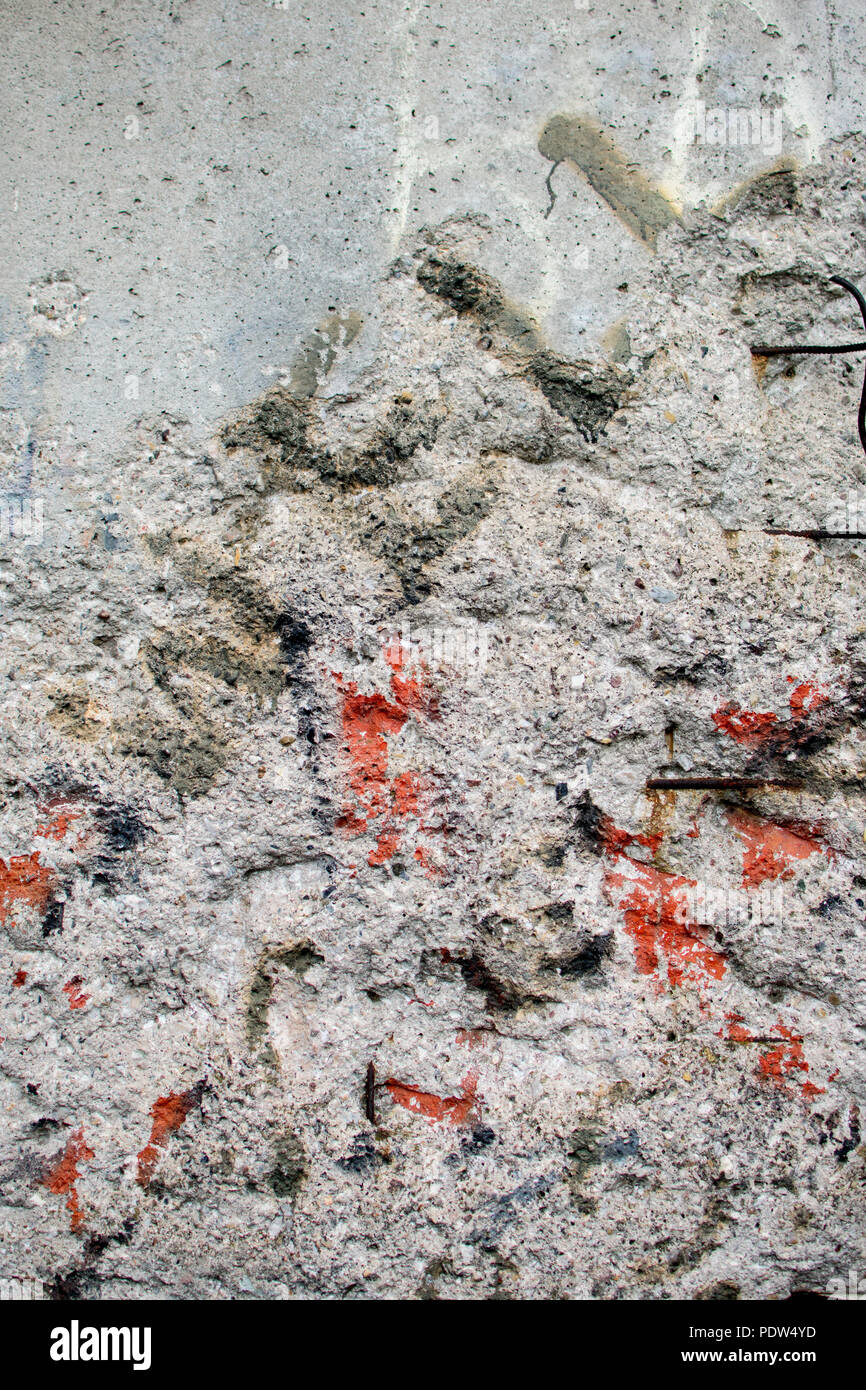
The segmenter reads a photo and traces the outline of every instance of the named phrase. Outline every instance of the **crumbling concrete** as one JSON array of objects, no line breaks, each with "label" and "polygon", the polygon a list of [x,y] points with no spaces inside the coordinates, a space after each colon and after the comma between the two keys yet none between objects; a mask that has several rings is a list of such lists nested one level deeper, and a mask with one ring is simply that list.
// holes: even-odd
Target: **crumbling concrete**
[{"label": "crumbling concrete", "polygon": [[[864,264],[861,134],[822,143],[813,160],[759,170],[720,200],[633,228],[626,314],[612,339],[573,350],[490,269],[497,228],[480,206],[405,233],[375,281],[374,338],[326,304],[283,373],[202,428],[166,397],[105,464],[44,439],[28,451],[27,413],[7,414],[4,452],[11,495],[27,458],[29,492],[57,497],[40,544],[11,536],[4,549],[3,841],[0,868],[0,1089],[8,1125],[1,1141],[3,1274],[41,1278],[56,1298],[780,1298],[817,1291],[862,1263],[864,888],[864,636],[858,491],[866,476],[856,432],[860,358],[753,358],[753,344],[857,339],[853,302],[827,279]],[[536,175],[560,154],[556,185],[616,144],[575,119],[554,129],[537,121]],[[65,329],[94,302],[62,277],[38,285],[32,313]],[[617,166],[616,203],[635,188],[659,212],[658,176]],[[608,196],[598,171],[585,197]]]}]

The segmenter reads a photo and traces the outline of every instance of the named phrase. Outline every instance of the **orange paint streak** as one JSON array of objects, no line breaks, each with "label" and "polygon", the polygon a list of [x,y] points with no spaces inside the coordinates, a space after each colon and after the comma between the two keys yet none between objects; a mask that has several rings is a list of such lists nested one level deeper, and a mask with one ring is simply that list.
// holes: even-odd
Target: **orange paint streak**
[{"label": "orange paint streak", "polygon": [[344,746],[349,756],[349,784],[366,815],[379,816],[385,809],[385,792],[387,784],[388,750],[386,735],[399,733],[408,718],[408,710],[390,702],[382,694],[360,695],[355,682],[339,682],[343,697],[342,722]]},{"label": "orange paint streak", "polygon": [[391,809],[397,816],[420,815],[425,797],[432,789],[432,782],[411,771],[405,771],[391,781]]},{"label": "orange paint streak", "polygon": [[83,981],[81,976],[74,976],[67,983],[63,985],[63,991],[68,997],[70,1009],[77,1009],[84,1008],[91,996],[82,993],[80,987]]},{"label": "orange paint streak", "polygon": [[428,878],[441,878],[445,875],[443,869],[434,865],[430,858],[428,853],[424,848],[419,846],[414,851],[414,857],[424,870]]},{"label": "orange paint streak", "polygon": [[70,1137],[63,1153],[43,1176],[42,1182],[54,1194],[67,1196],[66,1206],[71,1216],[71,1229],[76,1232],[84,1222],[84,1214],[81,1208],[76,1185],[81,1175],[78,1168],[78,1164],[93,1159],[94,1151],[85,1143],[82,1127]]},{"label": "orange paint streak", "polygon": [[659,993],[665,990],[662,970],[671,989],[690,984],[701,989],[722,978],[726,969],[726,958],[707,943],[705,927],[689,920],[688,890],[696,886],[694,880],[662,870],[634,859],[624,851],[637,843],[655,854],[663,842],[664,833],[638,834],[623,831],[606,815],[600,825],[602,850],[622,867],[605,870],[604,894],[623,914],[625,930],[634,943],[635,961],[639,973],[654,977]]},{"label": "orange paint streak", "polygon": [[351,837],[370,829],[370,821],[378,821],[376,848],[367,856],[370,865],[380,865],[391,859],[400,846],[404,829],[399,822],[409,817],[421,818],[435,786],[434,779],[409,771],[390,777],[388,739],[400,733],[412,713],[436,720],[439,714],[435,696],[422,679],[400,675],[403,665],[402,651],[398,645],[388,649],[384,655],[392,669],[389,697],[379,692],[361,696],[354,681],[344,681],[340,673],[334,673],[342,699],[341,719],[343,748],[348,761],[347,784],[349,796],[336,825]]},{"label": "orange paint streak", "polygon": [[152,1127],[148,1143],[138,1154],[137,1183],[146,1187],[151,1180],[160,1156],[160,1151],[165,1145],[170,1135],[180,1129],[190,1111],[200,1105],[201,1087],[194,1087],[183,1093],[170,1092],[167,1096],[158,1098],[151,1109]]},{"label": "orange paint streak", "polygon": [[389,1078],[384,1084],[395,1102],[413,1113],[421,1115],[432,1124],[443,1123],[456,1126],[480,1118],[480,1105],[477,1091],[478,1071],[470,1070],[461,1084],[462,1096],[449,1096],[443,1097],[423,1091],[416,1087]]},{"label": "orange paint streak", "polygon": [[384,831],[378,838],[376,848],[370,851],[367,857],[367,862],[372,866],[380,865],[390,860],[399,848],[402,833],[398,830]]},{"label": "orange paint streak", "polygon": [[27,980],[27,972],[23,969],[19,969],[13,978],[12,985],[13,988],[21,988]]},{"label": "orange paint streak", "polygon": [[[803,1039],[778,1022],[777,1030],[786,1041],[780,1042],[778,1046],[762,1056],[759,1066],[761,1074],[771,1082],[782,1085],[794,1072],[797,1080],[796,1073],[808,1074],[809,1068],[803,1053]],[[810,1099],[823,1091],[810,1082],[803,1082],[800,1087],[802,1093]]]},{"label": "orange paint streak", "polygon": [[792,865],[817,853],[832,853],[818,840],[816,827],[788,826],[760,818],[741,809],[733,809],[727,812],[728,821],[743,842],[743,860],[742,881],[744,887],[756,887],[768,880],[792,878],[794,871]]}]

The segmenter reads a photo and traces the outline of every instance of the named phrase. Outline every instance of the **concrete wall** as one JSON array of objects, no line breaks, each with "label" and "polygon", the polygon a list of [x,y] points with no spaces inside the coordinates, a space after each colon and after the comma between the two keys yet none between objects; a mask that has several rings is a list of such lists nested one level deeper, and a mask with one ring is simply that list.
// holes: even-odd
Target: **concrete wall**
[{"label": "concrete wall", "polygon": [[360,10],[250,0],[31,4],[0,20],[6,52],[0,445],[3,727],[0,873],[1,1274],[41,1280],[57,1297],[787,1297],[859,1268],[863,962],[864,456],[856,433],[862,357],[753,355],[754,345],[858,340],[857,303],[830,275],[860,279],[864,262],[863,9],[849,0],[796,4],[367,4]]}]

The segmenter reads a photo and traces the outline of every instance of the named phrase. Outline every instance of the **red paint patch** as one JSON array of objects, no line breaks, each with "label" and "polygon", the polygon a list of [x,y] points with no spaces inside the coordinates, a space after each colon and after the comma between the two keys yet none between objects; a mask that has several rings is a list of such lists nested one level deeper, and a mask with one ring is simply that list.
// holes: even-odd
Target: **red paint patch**
[{"label": "red paint patch", "polygon": [[604,815],[601,820],[599,830],[602,852],[615,857],[634,845],[639,845],[649,849],[653,855],[658,851],[664,838],[663,833],[644,834],[627,832],[617,827],[610,817]]},{"label": "red paint patch", "polygon": [[54,1194],[67,1196],[66,1206],[71,1215],[71,1229],[76,1232],[84,1222],[84,1214],[81,1208],[76,1185],[81,1175],[78,1165],[94,1158],[94,1151],[85,1143],[82,1127],[70,1137],[63,1153],[51,1166],[42,1178],[42,1182]]},{"label": "red paint patch", "polygon": [[761,1056],[756,1072],[759,1078],[789,1094],[793,1094],[793,1088],[798,1089],[803,1098],[811,1102],[816,1096],[824,1093],[824,1088],[820,1088],[808,1080],[801,1079],[809,1074],[809,1066],[803,1053],[803,1038],[778,1021],[775,1027],[775,1036],[763,1038],[755,1037],[744,1025],[743,1015],[729,1012],[726,1016],[726,1029],[721,1030],[719,1036],[726,1036],[729,1040],[742,1043],[755,1042],[762,1044],[772,1043],[777,1044]]},{"label": "red paint patch", "polygon": [[347,835],[354,836],[372,828],[377,835],[377,844],[367,857],[370,865],[379,865],[391,859],[400,846],[404,829],[400,822],[410,817],[420,820],[429,803],[436,784],[431,776],[405,771],[392,778],[388,773],[389,759],[388,739],[401,731],[411,714],[437,720],[439,714],[435,696],[423,679],[399,675],[403,666],[402,650],[398,646],[387,649],[385,656],[391,668],[390,697],[379,693],[360,695],[355,682],[344,681],[340,673],[334,673],[342,698],[341,711],[343,746],[348,758],[348,801],[336,823]]},{"label": "red paint patch", "polygon": [[39,808],[40,814],[50,814],[50,818],[45,824],[37,825],[34,833],[36,837],[40,837],[58,841],[64,838],[71,823],[84,815],[83,810],[74,810],[68,804],[60,802]]},{"label": "red paint patch", "polygon": [[0,923],[5,925],[9,911],[16,904],[32,906],[42,913],[46,910],[55,882],[55,874],[51,868],[40,863],[39,852],[28,855],[11,856],[8,865],[0,858]]},{"label": "red paint patch", "polygon": [[391,1079],[384,1083],[395,1102],[413,1113],[420,1114],[431,1123],[444,1123],[455,1126],[479,1119],[481,1113],[477,1090],[478,1074],[474,1069],[469,1071],[461,1084],[462,1097],[450,1096],[443,1097],[423,1091],[416,1087]]},{"label": "red paint patch", "polygon": [[[786,727],[774,712],[758,712],[746,710],[729,701],[713,713],[712,718],[717,728],[743,746],[758,747],[772,743],[786,733]],[[829,698],[824,689],[809,681],[799,684],[789,696],[791,726],[790,732],[802,733],[810,715],[828,703]]]},{"label": "red paint patch", "polygon": [[624,862],[623,871],[607,870],[605,877],[605,893],[623,912],[625,930],[634,943],[636,967],[641,974],[655,977],[658,989],[664,990],[664,974],[671,989],[690,985],[702,989],[723,977],[726,967],[726,958],[707,943],[705,928],[688,920],[689,890],[695,886],[694,880],[639,863],[626,856],[619,856]]},{"label": "red paint patch", "polygon": [[63,991],[68,997],[70,1008],[74,1010],[85,1007],[91,996],[82,993],[80,987],[83,982],[82,976],[74,976],[67,983],[63,985]]},{"label": "red paint patch", "polygon": [[428,877],[433,878],[442,878],[444,875],[444,870],[433,863],[427,850],[420,846],[413,851],[413,856],[423,869]]},{"label": "red paint patch", "polygon": [[789,704],[792,718],[796,720],[804,718],[808,714],[829,702],[829,697],[826,691],[817,685],[807,681],[797,686],[790,696]]},{"label": "red paint patch", "polygon": [[729,1040],[737,1042],[747,1042],[753,1040],[753,1035],[743,1026],[744,1016],[735,1012],[725,1013],[726,1027],[719,1031],[718,1036],[725,1037]]},{"label": "red paint patch", "polygon": [[19,969],[13,977],[12,986],[14,988],[21,988],[27,980],[27,972],[23,969]]},{"label": "red paint patch", "polygon": [[801,1081],[799,1074],[808,1075],[809,1069],[803,1051],[803,1039],[778,1022],[777,1029],[781,1037],[778,1047],[762,1056],[759,1066],[761,1075],[772,1083],[783,1086],[787,1080],[800,1081],[799,1089],[805,1098],[810,1100],[823,1092],[823,1088],[819,1088],[809,1081]]},{"label": "red paint patch", "polygon": [[618,862],[622,868],[606,870],[604,887],[607,898],[623,912],[625,930],[634,943],[636,967],[641,974],[653,976],[659,992],[665,989],[662,971],[670,988],[690,985],[702,989],[723,976],[726,968],[725,957],[708,945],[705,927],[689,920],[689,890],[696,886],[695,881],[635,860],[624,851],[637,843],[656,854],[664,839],[663,832],[644,834],[622,831],[609,817],[603,816],[600,825],[601,851]]},{"label": "red paint patch", "polygon": [[756,887],[768,880],[790,879],[794,872],[792,865],[817,853],[832,852],[819,841],[817,827],[793,823],[787,825],[763,819],[741,809],[731,809],[727,814],[729,823],[743,841],[743,863],[742,880],[744,888]]},{"label": "red paint patch", "polygon": [[151,1109],[152,1127],[148,1143],[138,1154],[137,1183],[146,1187],[152,1179],[160,1154],[171,1134],[180,1129],[189,1113],[200,1105],[203,1082],[198,1084],[182,1094],[170,1092],[167,1096],[158,1098]]},{"label": "red paint patch", "polygon": [[485,1046],[487,1039],[487,1030],[483,1029],[458,1029],[456,1036],[456,1042],[460,1045],[465,1046],[471,1050]]},{"label": "red paint patch", "polygon": [[718,729],[744,746],[761,746],[776,730],[778,716],[773,713],[762,713],[745,710],[733,703],[727,703],[711,714],[713,721]]}]

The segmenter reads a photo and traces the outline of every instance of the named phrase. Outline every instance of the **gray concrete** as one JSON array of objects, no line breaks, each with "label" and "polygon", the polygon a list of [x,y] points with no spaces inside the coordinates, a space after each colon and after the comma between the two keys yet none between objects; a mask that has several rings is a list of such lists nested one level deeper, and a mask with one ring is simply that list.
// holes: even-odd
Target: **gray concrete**
[{"label": "gray concrete", "polygon": [[[598,352],[607,329],[629,306],[615,288],[641,265],[645,252],[574,170],[559,169],[555,210],[546,220],[548,163],[536,151],[540,130],[556,112],[592,115],[678,204],[711,203],[774,158],[765,148],[689,146],[691,106],[750,108],[778,101],[784,122],[784,152],[807,162],[826,138],[860,124],[866,17],[854,0],[707,4],[572,3],[480,5],[369,3],[362,10],[250,0],[63,4],[24,0],[0,21],[9,80],[4,85],[2,175],[5,248],[1,284],[7,396],[37,433],[63,432],[103,453],[127,437],[138,412],[166,410],[189,418],[203,436],[222,413],[247,401],[292,357],[331,305],[371,315],[378,275],[413,229],[455,213],[483,211],[494,224],[484,263],[535,314],[555,344],[568,352]],[[87,295],[83,322],[59,342],[30,322],[28,287],[61,270]]]},{"label": "gray concrete", "polygon": [[365,5],[363,12],[245,0],[52,4],[44,0],[4,15],[5,112],[0,445],[0,811],[0,1277],[39,1279],[60,1298],[784,1298],[863,1271],[863,1009],[866,464],[856,433],[862,357],[753,357],[755,344],[852,341],[862,332],[855,303],[829,276],[865,281],[863,7],[850,3],[465,5]]}]

